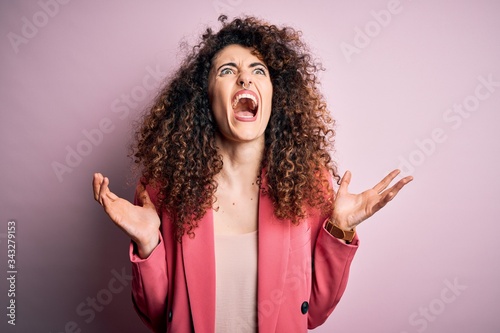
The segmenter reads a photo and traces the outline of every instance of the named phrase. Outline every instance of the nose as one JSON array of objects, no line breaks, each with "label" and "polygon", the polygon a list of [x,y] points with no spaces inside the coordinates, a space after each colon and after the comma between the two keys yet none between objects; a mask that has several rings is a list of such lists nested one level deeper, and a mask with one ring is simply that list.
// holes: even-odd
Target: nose
[{"label": "nose", "polygon": [[252,83],[252,80],[250,74],[245,71],[240,74],[239,80],[238,82],[244,89],[249,87]]}]

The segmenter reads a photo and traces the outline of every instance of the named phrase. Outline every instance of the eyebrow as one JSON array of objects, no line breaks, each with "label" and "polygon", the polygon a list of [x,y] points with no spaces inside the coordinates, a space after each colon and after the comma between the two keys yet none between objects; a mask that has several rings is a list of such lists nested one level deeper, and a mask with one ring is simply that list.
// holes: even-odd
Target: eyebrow
[{"label": "eyebrow", "polygon": [[[217,72],[223,67],[226,66],[228,66],[236,68],[239,67],[233,62],[227,62],[229,63],[225,63],[218,67]],[[250,68],[253,68],[259,66],[263,66],[266,70],[268,69],[266,65],[260,62],[254,62],[249,65]]]}]

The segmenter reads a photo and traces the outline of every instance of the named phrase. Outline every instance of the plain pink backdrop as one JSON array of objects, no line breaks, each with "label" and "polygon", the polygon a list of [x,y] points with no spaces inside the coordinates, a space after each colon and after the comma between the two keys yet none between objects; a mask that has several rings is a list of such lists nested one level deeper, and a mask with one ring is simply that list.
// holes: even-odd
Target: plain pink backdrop
[{"label": "plain pink backdrop", "polygon": [[9,332],[79,332],[147,332],[132,309],[129,284],[128,239],[108,221],[101,208],[92,199],[90,182],[93,172],[100,171],[111,177],[111,189],[130,200],[134,188],[126,184],[130,179],[130,160],[126,157],[133,122],[148,104],[161,82],[181,61],[180,42],[194,43],[207,25],[218,28],[217,17],[222,11],[232,17],[242,14],[256,15],[279,25],[287,24],[303,31],[303,37],[327,70],[321,73],[322,89],[337,122],[337,159],[341,171],[352,170],[351,191],[358,192],[372,186],[387,172],[399,166],[416,178],[390,205],[358,228],[362,244],[354,261],[347,292],[328,321],[314,332],[340,332],[411,333],[415,332],[492,333],[500,332],[498,309],[500,270],[498,236],[499,195],[500,55],[500,3],[496,1],[431,1],[427,0],[311,1],[216,0],[212,1],[94,1],[42,0],[0,2],[0,70],[1,128],[0,267],[7,276],[7,221],[17,222],[17,247],[16,326],[7,325],[7,285],[5,277],[0,279],[0,331]]}]

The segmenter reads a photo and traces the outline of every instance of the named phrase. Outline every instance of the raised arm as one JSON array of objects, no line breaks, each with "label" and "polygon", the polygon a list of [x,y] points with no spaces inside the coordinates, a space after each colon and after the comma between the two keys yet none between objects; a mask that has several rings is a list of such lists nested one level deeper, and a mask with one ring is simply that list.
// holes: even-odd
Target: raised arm
[{"label": "raised arm", "polygon": [[340,186],[335,198],[332,218],[332,222],[340,228],[344,230],[352,230],[362,222],[384,207],[387,203],[393,199],[404,186],[414,179],[411,175],[401,179],[392,186],[388,188],[389,185],[400,172],[400,170],[393,170],[372,188],[358,194],[352,194],[348,192],[348,186],[351,180],[351,172],[347,170],[341,180]]},{"label": "raised arm", "polygon": [[109,190],[109,179],[99,173],[95,173],[93,179],[94,198],[103,206],[105,211],[113,222],[131,238],[130,257],[132,264],[132,293],[135,309],[145,324],[154,332],[165,332],[166,319],[165,312],[167,299],[168,283],[164,244],[159,231],[160,219],[147,191],[140,183],[137,187],[135,197],[135,205],[117,196]]},{"label": "raised arm", "polygon": [[[340,300],[346,288],[349,274],[350,266],[358,247],[358,239],[356,235],[349,245],[344,240],[335,238],[323,227],[319,231],[314,250],[313,259],[313,280],[308,321],[309,330],[318,326],[326,320]],[[359,194],[352,194],[347,191],[351,178],[351,174],[348,170],[341,179],[340,187],[335,198],[333,212],[329,220],[339,228],[346,231],[352,231],[362,222],[382,208],[397,195],[400,190],[413,179],[410,175],[395,183],[392,187],[387,188],[398,174],[400,170],[394,170],[372,188]],[[328,218],[323,225],[324,227],[328,222]]]},{"label": "raised arm", "polygon": [[159,243],[159,233],[160,219],[154,206],[144,186],[140,184],[137,187],[138,206],[134,205],[128,201],[119,197],[109,190],[109,179],[99,173],[95,173],[93,179],[93,187],[94,197],[103,207],[105,211],[113,222],[131,238],[137,246],[138,256],[143,259],[147,258]]}]

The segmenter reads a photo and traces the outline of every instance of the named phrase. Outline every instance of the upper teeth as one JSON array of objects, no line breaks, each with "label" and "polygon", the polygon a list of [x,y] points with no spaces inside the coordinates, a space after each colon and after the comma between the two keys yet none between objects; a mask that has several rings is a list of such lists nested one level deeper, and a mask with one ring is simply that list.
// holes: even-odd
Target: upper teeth
[{"label": "upper teeth", "polygon": [[245,94],[240,94],[236,96],[231,107],[236,108],[237,105],[240,99],[245,98],[247,98],[251,100],[253,104],[251,109],[255,109],[257,105],[257,99],[253,95],[243,93]]}]

